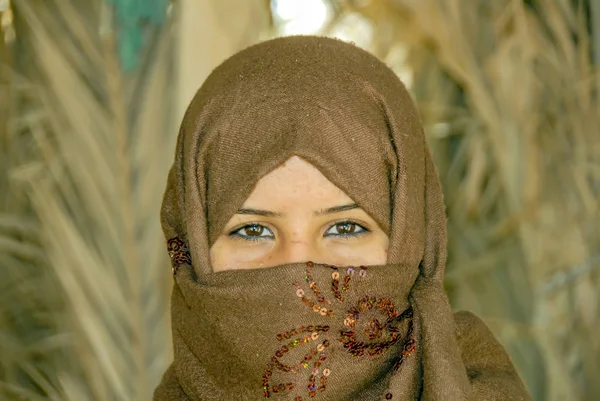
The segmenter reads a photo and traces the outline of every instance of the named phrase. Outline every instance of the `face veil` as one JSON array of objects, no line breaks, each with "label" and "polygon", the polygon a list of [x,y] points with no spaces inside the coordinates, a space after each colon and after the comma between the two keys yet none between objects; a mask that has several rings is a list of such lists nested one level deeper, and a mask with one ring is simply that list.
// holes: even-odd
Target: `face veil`
[{"label": "face veil", "polygon": [[[172,320],[175,358],[155,392],[155,400],[260,400],[268,398],[287,400],[470,399],[529,399],[505,352],[482,322],[469,313],[453,315],[442,284],[446,258],[446,225],[442,192],[416,109],[406,89],[391,70],[367,52],[339,40],[308,36],[277,38],[239,52],[215,69],[194,97],[183,120],[163,202],[161,219],[176,278],[172,298]],[[242,206],[259,179],[296,154],[311,163],[377,221],[390,238],[387,265],[345,268],[309,263],[296,263],[265,269],[212,272],[208,251],[231,216]]]}]

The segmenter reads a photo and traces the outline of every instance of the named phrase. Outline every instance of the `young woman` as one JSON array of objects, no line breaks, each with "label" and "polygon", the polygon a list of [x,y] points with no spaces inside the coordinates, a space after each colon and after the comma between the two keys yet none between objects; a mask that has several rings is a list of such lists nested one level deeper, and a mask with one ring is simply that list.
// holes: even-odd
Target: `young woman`
[{"label": "young woman", "polygon": [[268,41],[244,50],[223,63],[208,78],[191,103],[183,121],[163,203],[162,223],[172,261],[175,283],[172,301],[172,320],[175,358],[154,395],[155,400],[390,400],[526,400],[530,399],[508,356],[485,325],[469,312],[453,314],[442,285],[446,256],[445,215],[442,194],[417,111],[405,87],[388,67],[366,52],[339,40],[315,37],[288,37]]}]

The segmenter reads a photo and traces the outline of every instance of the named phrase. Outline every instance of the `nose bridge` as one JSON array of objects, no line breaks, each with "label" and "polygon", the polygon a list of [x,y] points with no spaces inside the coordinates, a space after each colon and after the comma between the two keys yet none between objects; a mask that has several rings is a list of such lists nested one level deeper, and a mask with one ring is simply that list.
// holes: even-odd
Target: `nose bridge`
[{"label": "nose bridge", "polygon": [[285,263],[292,263],[303,262],[317,259],[318,254],[316,244],[309,238],[300,238],[299,236],[295,236],[288,241],[285,245]]}]

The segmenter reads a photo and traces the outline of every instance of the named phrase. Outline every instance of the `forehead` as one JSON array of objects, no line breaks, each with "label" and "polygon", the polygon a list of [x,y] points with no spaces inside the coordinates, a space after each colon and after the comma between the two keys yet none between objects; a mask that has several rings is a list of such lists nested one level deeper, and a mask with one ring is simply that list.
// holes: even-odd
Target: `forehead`
[{"label": "forehead", "polygon": [[244,204],[245,207],[262,207],[271,206],[280,209],[287,209],[287,206],[330,207],[354,202],[352,198],[333,183],[314,166],[298,156],[293,156],[260,179]]}]

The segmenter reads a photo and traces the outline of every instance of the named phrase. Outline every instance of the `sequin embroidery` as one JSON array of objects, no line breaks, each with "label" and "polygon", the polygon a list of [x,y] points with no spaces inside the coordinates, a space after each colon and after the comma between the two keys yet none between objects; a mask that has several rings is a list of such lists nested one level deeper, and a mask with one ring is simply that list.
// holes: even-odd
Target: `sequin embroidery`
[{"label": "sequin embroidery", "polygon": [[[327,359],[327,349],[331,344],[329,338],[321,339],[335,334],[331,332],[329,325],[299,326],[275,335],[277,340],[285,344],[275,351],[264,371],[262,382],[263,395],[266,399],[276,394],[283,394],[293,390],[304,392],[310,399],[326,391],[328,378],[332,373],[330,369],[323,365]],[[401,354],[392,371],[396,373],[403,361],[417,348],[412,337],[412,308],[399,313],[390,298],[364,295],[353,304],[345,307],[345,314],[341,317],[344,328],[336,339],[341,346],[355,358],[367,358],[379,356],[394,345],[401,345]],[[293,283],[295,294],[301,302],[314,312],[328,319],[335,318],[334,303],[344,304],[346,300],[344,295],[350,288],[355,271],[351,266],[344,274],[335,266],[327,266],[333,270],[331,274],[331,292],[333,299],[328,298],[313,277],[314,262],[307,262],[304,279],[309,288],[305,290],[299,282]],[[309,372],[305,391],[294,381],[272,383],[274,372],[279,372],[296,374],[305,370]],[[280,359],[293,349],[304,344],[309,346],[308,351],[298,363],[290,365],[283,364]],[[367,267],[361,266],[358,271],[358,280],[367,278]],[[404,336],[401,330],[400,325],[408,319],[408,330]],[[368,319],[361,325],[362,331],[356,332],[357,324],[363,314],[362,320]],[[294,400],[303,401],[303,395],[297,395]],[[385,399],[391,399],[391,392],[386,392]],[[360,337],[366,337],[367,341],[360,341]],[[375,314],[381,318],[372,318]]]},{"label": "sequin embroidery", "polygon": [[189,252],[187,244],[178,237],[174,237],[167,241],[167,248],[169,256],[171,260],[172,274],[175,275],[181,265],[186,264],[191,265],[191,256]]}]

